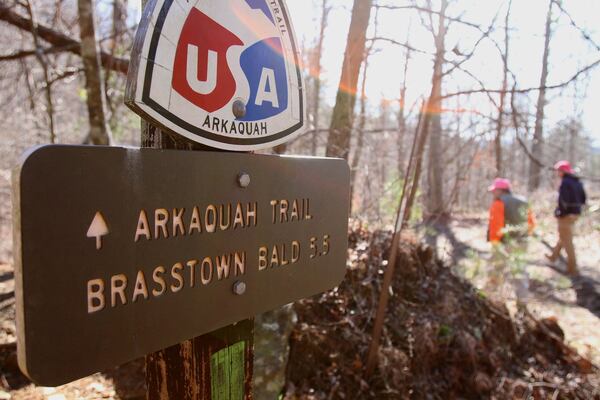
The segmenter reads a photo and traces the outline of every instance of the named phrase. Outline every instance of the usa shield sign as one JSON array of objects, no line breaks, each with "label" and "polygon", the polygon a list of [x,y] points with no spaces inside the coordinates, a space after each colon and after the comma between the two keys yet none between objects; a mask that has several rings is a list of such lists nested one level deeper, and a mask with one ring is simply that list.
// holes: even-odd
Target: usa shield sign
[{"label": "usa shield sign", "polygon": [[193,141],[215,148],[236,151],[249,151],[273,147],[288,141],[301,133],[305,125],[305,96],[294,32],[284,0],[151,0],[145,7],[133,48],[127,83],[126,104],[143,117],[162,127],[175,132]]}]

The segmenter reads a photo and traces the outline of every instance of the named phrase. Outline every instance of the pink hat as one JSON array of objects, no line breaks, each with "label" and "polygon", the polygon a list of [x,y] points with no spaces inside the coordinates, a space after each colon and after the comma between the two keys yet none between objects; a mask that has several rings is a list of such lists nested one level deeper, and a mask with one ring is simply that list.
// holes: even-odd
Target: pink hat
[{"label": "pink hat", "polygon": [[558,171],[561,171],[569,174],[573,174],[575,172],[574,171],[569,161],[563,160],[558,162],[554,165],[554,169]]},{"label": "pink hat", "polygon": [[496,190],[511,190],[511,184],[509,180],[504,178],[496,178],[493,183],[488,189],[490,192]]}]

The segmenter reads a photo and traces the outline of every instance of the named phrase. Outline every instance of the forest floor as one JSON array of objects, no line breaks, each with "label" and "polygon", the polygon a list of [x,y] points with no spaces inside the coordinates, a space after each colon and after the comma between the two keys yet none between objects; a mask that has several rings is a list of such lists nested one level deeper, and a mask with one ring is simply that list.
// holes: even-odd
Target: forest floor
[{"label": "forest floor", "polygon": [[555,317],[565,332],[565,340],[598,366],[600,363],[600,213],[596,212],[585,216],[577,223],[575,240],[580,276],[570,278],[566,273],[565,259],[561,259],[556,265],[550,264],[545,257],[556,241],[555,220],[551,217],[539,218],[535,236],[529,239],[526,249],[520,249],[508,256],[510,266],[504,272],[504,281],[500,284],[490,285],[493,268],[493,247],[486,241],[487,225],[486,215],[458,215],[445,227],[440,228],[433,236],[438,248],[438,255],[445,261],[454,265],[458,273],[472,282],[475,286],[500,300],[504,300],[514,311],[516,302],[516,285],[526,286],[524,299],[530,311],[539,318]]}]

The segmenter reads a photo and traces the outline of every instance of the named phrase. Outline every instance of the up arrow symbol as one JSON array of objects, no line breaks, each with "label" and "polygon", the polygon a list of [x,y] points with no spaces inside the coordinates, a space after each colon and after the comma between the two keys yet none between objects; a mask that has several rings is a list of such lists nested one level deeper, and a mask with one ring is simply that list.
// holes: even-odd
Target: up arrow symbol
[{"label": "up arrow symbol", "polygon": [[102,248],[102,237],[108,234],[109,230],[105,220],[101,212],[96,212],[96,213],[91,223],[87,232],[87,238],[96,237],[96,249],[99,250]]}]

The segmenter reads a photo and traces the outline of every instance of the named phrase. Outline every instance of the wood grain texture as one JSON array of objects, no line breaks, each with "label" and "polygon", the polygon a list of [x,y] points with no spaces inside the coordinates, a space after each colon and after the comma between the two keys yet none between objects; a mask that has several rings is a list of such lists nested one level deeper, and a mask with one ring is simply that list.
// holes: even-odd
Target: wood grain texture
[{"label": "wood grain texture", "polygon": [[253,338],[254,320],[246,320],[241,322],[152,354],[146,356],[146,380],[148,389],[147,400],[252,400],[251,384],[253,373]]}]

